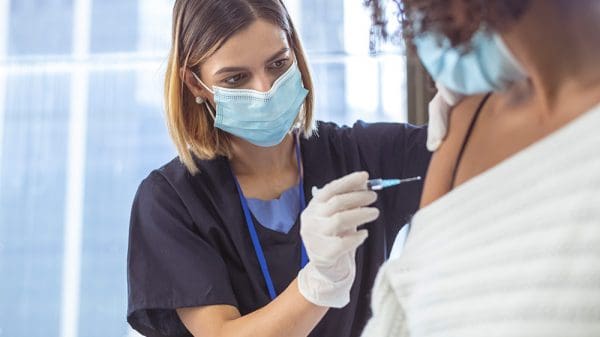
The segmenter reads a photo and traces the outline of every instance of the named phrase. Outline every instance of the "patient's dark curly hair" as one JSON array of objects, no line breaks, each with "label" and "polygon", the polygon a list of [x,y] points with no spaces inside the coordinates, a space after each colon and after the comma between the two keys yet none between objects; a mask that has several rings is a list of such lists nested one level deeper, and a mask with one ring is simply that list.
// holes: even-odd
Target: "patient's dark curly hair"
[{"label": "patient's dark curly hair", "polygon": [[[473,34],[481,25],[496,30],[501,30],[519,18],[526,10],[532,0],[364,0],[364,3],[372,9],[372,24],[381,26],[385,19],[379,16],[386,14],[381,10],[387,2],[393,2],[398,8],[398,20],[402,22],[402,32],[388,32],[384,29],[380,29],[381,37],[385,39],[401,33],[410,46],[413,37],[425,32],[435,32],[440,33],[448,38],[453,46],[462,45],[467,45]],[[452,6],[461,1],[467,12],[465,16],[470,19],[467,25],[458,25],[452,15]],[[415,28],[414,22],[420,22],[420,27]]]}]

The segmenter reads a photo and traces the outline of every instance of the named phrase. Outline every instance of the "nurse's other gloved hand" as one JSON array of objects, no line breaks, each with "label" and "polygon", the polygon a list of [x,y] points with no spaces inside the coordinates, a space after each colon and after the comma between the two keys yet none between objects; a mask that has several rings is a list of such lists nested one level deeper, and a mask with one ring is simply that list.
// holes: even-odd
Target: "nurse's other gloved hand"
[{"label": "nurse's other gloved hand", "polygon": [[350,291],[356,274],[355,255],[356,250],[368,236],[367,229],[357,230],[358,226],[375,220],[379,215],[379,210],[373,207],[365,207],[376,201],[377,194],[366,189],[367,181],[369,177],[366,172],[357,172],[333,181],[318,191],[301,215],[301,226],[300,233],[310,261],[298,274],[298,286],[301,294],[309,301],[320,306],[340,308],[346,305],[350,300]]},{"label": "nurse's other gloved hand", "polygon": [[447,134],[449,114],[452,108],[462,100],[466,96],[455,92],[436,82],[436,87],[438,88],[438,92],[429,104],[429,115],[428,132],[427,147],[429,151],[433,152],[437,150]]}]

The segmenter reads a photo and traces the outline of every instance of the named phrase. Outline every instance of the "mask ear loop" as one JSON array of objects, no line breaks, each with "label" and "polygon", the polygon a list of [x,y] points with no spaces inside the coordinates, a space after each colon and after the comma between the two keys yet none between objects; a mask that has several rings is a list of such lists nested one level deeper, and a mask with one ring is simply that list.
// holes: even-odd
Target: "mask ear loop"
[{"label": "mask ear loop", "polygon": [[209,113],[213,119],[213,121],[216,121],[215,113],[214,112],[210,105],[206,100],[204,103],[206,107],[209,112]]},{"label": "mask ear loop", "polygon": [[[204,103],[206,107],[214,121],[216,121],[216,117],[214,112],[207,100],[206,101],[203,97],[197,96],[195,99],[196,103],[200,105]],[[214,94],[213,90],[209,89],[193,71],[191,71],[192,74],[197,81],[207,90],[212,94],[214,95]]]}]

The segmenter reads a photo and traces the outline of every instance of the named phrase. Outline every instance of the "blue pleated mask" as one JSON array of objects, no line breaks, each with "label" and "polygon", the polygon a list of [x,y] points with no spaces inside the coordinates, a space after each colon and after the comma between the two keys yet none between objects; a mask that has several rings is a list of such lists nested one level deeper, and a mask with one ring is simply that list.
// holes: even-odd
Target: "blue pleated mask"
[{"label": "blue pleated mask", "polygon": [[[248,89],[232,89],[213,86],[213,90],[207,89],[213,94],[216,105],[215,126],[220,129],[258,146],[267,147],[278,145],[291,130],[308,92],[303,85],[301,74],[295,61],[289,69],[276,80],[269,91],[264,92]],[[206,87],[196,74],[194,74],[197,80]],[[206,103],[209,110],[210,106]]]},{"label": "blue pleated mask", "polygon": [[481,29],[473,35],[469,49],[465,51],[462,47],[452,47],[449,39],[434,33],[423,33],[413,40],[418,54],[423,64],[435,81],[456,92],[467,95],[506,90],[512,83],[522,80],[526,77],[526,73],[503,42],[499,34]]}]

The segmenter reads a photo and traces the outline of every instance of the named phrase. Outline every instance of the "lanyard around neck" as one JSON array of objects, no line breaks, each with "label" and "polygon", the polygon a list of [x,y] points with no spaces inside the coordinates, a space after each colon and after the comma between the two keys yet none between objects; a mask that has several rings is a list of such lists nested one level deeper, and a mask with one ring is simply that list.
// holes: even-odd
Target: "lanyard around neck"
[{"label": "lanyard around neck", "polygon": [[[258,260],[271,300],[274,300],[277,295],[274,286],[264,253],[256,229],[256,227],[253,220],[248,206],[247,201],[235,176],[232,172],[237,191],[239,196],[248,230],[252,241],[256,256]],[[298,167],[299,181],[299,189],[300,209],[301,213],[306,207],[306,202],[303,185],[303,175],[302,168],[299,141],[294,134],[296,155]],[[301,241],[301,257],[300,268],[302,268],[308,263],[308,259],[305,248]]]}]

